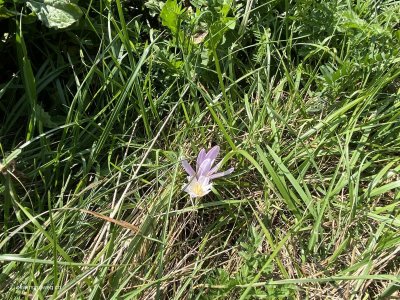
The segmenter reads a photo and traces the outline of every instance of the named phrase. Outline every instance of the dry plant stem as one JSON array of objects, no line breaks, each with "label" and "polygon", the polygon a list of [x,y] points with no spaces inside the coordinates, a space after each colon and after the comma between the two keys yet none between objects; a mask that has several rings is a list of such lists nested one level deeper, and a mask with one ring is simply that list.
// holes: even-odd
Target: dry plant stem
[{"label": "dry plant stem", "polygon": [[[125,197],[128,192],[133,181],[136,177],[141,167],[151,150],[168,121],[174,112],[180,102],[178,100],[176,103],[171,110],[171,111],[157,133],[152,142],[143,156],[143,157],[136,169],[127,185],[124,190],[120,198],[114,207],[111,213],[110,214],[110,218],[114,218],[118,211],[125,198]],[[106,224],[102,229],[100,236],[102,236],[106,231],[109,225],[110,224]],[[94,257],[93,256],[96,250],[96,248],[92,250],[92,253],[90,257]],[[106,244],[106,240],[104,240],[103,242],[104,246]],[[114,197],[115,199],[116,195],[116,192],[115,192]],[[115,200],[114,198],[113,202],[114,204]],[[131,136],[132,138],[132,133]],[[99,240],[100,242],[100,237]]]},{"label": "dry plant stem", "polygon": [[[137,124],[139,118],[135,120],[133,128],[129,138],[127,146],[125,150],[124,157],[123,155],[124,159],[125,160],[128,154],[129,145],[131,144],[133,137]],[[108,237],[111,224],[105,224],[106,228],[106,234],[104,240],[103,245],[107,245],[106,244],[108,240]],[[114,192],[112,204],[111,208],[113,209],[115,206],[118,191],[117,188]],[[119,186],[122,174],[123,173],[119,173],[117,181],[117,186],[118,184]],[[103,260],[104,258],[104,254],[101,259]],[[99,240],[101,239],[100,237]]]}]

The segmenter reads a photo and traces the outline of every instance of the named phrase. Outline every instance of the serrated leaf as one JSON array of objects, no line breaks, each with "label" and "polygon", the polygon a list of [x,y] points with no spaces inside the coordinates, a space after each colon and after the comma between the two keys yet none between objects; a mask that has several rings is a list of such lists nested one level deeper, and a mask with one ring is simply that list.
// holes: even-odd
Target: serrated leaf
[{"label": "serrated leaf", "polygon": [[26,3],[29,8],[34,12],[43,23],[46,27],[60,29],[65,28],[71,25],[77,21],[83,14],[79,6],[73,3],[69,0],[28,0]]},{"label": "serrated leaf", "polygon": [[44,127],[51,128],[56,128],[57,126],[58,125],[54,122],[53,121],[49,113],[47,112],[46,112],[37,102],[35,112],[36,110],[36,118],[42,122]]},{"label": "serrated leaf", "polygon": [[224,20],[225,26],[231,30],[233,30],[235,28],[236,24],[236,18],[232,17],[228,17],[224,18]]},{"label": "serrated leaf", "polygon": [[147,0],[144,4],[147,9],[148,7],[150,16],[154,17],[161,12],[162,2],[157,0]]},{"label": "serrated leaf", "polygon": [[173,34],[177,34],[176,33],[178,29],[178,20],[183,11],[181,9],[176,0],[168,0],[164,5],[161,11],[161,12],[160,16],[162,21],[162,25],[166,26],[171,30]]}]

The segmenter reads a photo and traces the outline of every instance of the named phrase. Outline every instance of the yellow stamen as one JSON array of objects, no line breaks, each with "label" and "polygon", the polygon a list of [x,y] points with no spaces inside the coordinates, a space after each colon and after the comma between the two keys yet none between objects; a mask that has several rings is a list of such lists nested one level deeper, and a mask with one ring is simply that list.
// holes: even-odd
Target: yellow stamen
[{"label": "yellow stamen", "polygon": [[199,196],[202,196],[204,193],[202,186],[199,182],[196,182],[193,187],[193,193],[194,193]]}]

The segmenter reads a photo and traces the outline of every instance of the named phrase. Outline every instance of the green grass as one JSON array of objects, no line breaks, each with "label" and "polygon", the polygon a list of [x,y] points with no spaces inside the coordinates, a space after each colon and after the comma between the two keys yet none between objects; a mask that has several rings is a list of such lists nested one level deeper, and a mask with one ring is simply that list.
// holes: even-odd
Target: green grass
[{"label": "green grass", "polygon": [[[30,15],[24,4],[0,3],[0,110],[0,192],[0,260],[1,264],[0,287],[4,299],[387,299],[399,297],[400,285],[400,53],[400,1],[394,1],[257,1],[148,1],[78,1],[84,16],[67,29],[49,29]],[[182,190],[187,178],[179,160],[184,157],[194,164],[198,151],[219,144],[224,168],[235,167],[234,174],[214,180],[213,191],[202,198],[192,199]],[[10,11],[22,11],[23,16],[1,14],[5,6]]]}]

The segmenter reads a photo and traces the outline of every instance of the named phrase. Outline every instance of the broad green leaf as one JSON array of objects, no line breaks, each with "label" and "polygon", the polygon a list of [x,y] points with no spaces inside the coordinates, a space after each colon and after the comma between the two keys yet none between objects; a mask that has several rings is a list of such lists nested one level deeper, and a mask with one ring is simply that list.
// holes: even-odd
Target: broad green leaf
[{"label": "broad green leaf", "polygon": [[44,25],[50,28],[54,28],[58,29],[65,28],[71,25],[75,22],[82,16],[82,12],[78,5],[73,3],[69,0],[28,0],[27,5],[38,17],[42,21]]},{"label": "broad green leaf", "polygon": [[236,18],[232,17],[226,17],[225,19],[224,17],[224,22],[226,27],[231,30],[233,30],[235,28],[236,24]]},{"label": "broad green leaf", "polygon": [[176,0],[168,0],[164,5],[161,11],[161,12],[160,16],[162,21],[162,25],[166,26],[171,30],[173,34],[177,34],[176,33],[178,29],[178,23],[179,17],[182,13],[181,7],[178,4]]}]

